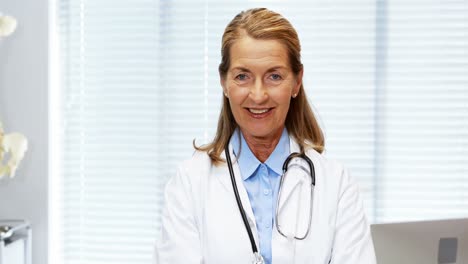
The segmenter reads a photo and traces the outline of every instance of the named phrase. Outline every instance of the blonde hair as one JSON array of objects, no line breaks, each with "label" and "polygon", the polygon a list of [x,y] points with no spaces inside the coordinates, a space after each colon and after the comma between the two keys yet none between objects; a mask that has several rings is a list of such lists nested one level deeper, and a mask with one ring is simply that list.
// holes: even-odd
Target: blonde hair
[{"label": "blonde hair", "polygon": [[[297,33],[289,21],[277,13],[264,8],[254,8],[242,12],[235,16],[233,20],[227,25],[222,38],[222,45],[221,52],[222,58],[219,68],[219,73],[221,78],[225,78],[230,65],[230,49],[236,40],[242,37],[243,33],[255,39],[272,40],[277,40],[283,43],[287,47],[290,65],[293,73],[297,75],[302,71],[303,67],[300,57],[300,44]],[[324,148],[324,137],[307,99],[303,86],[301,85],[299,92],[295,98],[291,100],[285,123],[288,132],[298,143],[302,153],[308,146],[321,153]],[[207,152],[214,164],[216,164],[224,161],[220,156],[238,125],[235,120],[231,110],[228,98],[223,95],[222,108],[219,116],[216,134],[212,142],[208,144],[199,147],[195,145],[195,139],[193,143],[195,149]]]}]

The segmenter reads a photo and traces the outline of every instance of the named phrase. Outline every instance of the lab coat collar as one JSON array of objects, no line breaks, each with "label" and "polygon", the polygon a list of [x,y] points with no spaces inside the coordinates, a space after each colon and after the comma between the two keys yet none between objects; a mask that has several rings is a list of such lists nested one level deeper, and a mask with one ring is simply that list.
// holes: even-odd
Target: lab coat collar
[{"label": "lab coat collar", "polygon": [[296,152],[300,152],[300,148],[299,145],[292,136],[289,137],[290,143],[290,153]]},{"label": "lab coat collar", "polygon": [[[229,148],[229,153],[231,156],[232,165],[233,165],[234,176],[236,180],[238,190],[242,205],[246,214],[248,221],[254,235],[257,244],[258,246],[258,235],[255,218],[246,189],[242,183],[242,179],[238,162],[233,152],[233,147],[230,143]],[[230,178],[228,167],[226,161],[220,165],[216,166],[213,166],[213,172],[216,178],[218,178],[222,185],[228,192],[232,193],[232,196],[235,203],[235,198],[232,184]],[[284,186],[282,192],[282,196],[284,197],[278,206],[277,210],[281,210],[288,199],[291,195],[294,190],[297,186],[299,182],[290,182],[289,186]],[[300,150],[299,146],[294,139],[290,136],[290,152],[299,152]],[[226,157],[224,151],[221,154],[221,158],[225,160]]]},{"label": "lab coat collar", "polygon": [[[254,215],[250,205],[250,201],[248,197],[247,192],[243,184],[241,184],[243,179],[242,179],[240,170],[238,162],[234,154],[232,144],[229,144],[229,150],[230,154],[236,181],[242,203],[245,209],[246,213],[252,220],[255,223]],[[222,164],[217,166],[214,166],[215,174],[227,191],[233,192],[233,187],[230,178],[229,170],[226,162]],[[281,200],[277,210],[281,210],[284,203],[295,188],[299,182],[291,182],[288,186],[283,186],[282,195],[286,198]],[[300,148],[298,144],[293,137],[290,137],[290,152],[299,152]],[[224,150],[221,154],[221,158],[225,160],[225,155]]]},{"label": "lab coat collar", "polygon": [[[234,149],[230,143],[229,148],[229,153],[231,158],[234,175],[241,202],[247,217],[250,226],[257,244],[258,245],[257,229],[254,215],[247,192],[242,181],[243,181],[238,163],[232,149]],[[218,178],[221,183],[228,192],[232,193],[232,197],[235,204],[236,203],[235,198],[234,192],[227,163],[226,161],[220,165],[213,167],[215,177]],[[225,160],[226,158],[224,150],[221,154],[221,158]]]}]

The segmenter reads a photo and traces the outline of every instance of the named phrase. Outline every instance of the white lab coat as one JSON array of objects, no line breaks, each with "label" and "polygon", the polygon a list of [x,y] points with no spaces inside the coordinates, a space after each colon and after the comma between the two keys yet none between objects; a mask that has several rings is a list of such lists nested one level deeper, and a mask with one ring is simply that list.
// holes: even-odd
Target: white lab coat
[{"label": "white lab coat", "polygon": [[[155,264],[252,264],[253,256],[251,246],[246,229],[240,215],[230,179],[230,175],[226,163],[214,167],[205,152],[196,152],[193,157],[180,166],[176,175],[168,181],[165,191],[165,203],[163,211],[161,237],[157,240],[155,254]],[[309,235],[305,240],[299,241],[285,239],[273,226],[272,243],[272,264],[329,264],[376,264],[375,255],[369,225],[364,214],[362,200],[356,183],[341,165],[324,157],[311,148],[306,153],[315,166],[316,184],[314,193],[312,222]],[[249,223],[258,245],[257,230],[254,216],[246,190],[243,185],[239,167],[231,151],[231,158],[239,192]],[[298,143],[291,139],[290,144],[291,152],[299,152]],[[295,188],[283,188],[283,195],[289,196]],[[286,219],[288,221],[296,221],[294,216]]]}]

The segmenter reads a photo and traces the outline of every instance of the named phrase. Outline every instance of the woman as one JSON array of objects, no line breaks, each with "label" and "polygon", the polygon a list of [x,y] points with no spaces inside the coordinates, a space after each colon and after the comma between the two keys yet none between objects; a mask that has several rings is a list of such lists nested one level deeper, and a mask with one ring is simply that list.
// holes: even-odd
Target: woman
[{"label": "woman", "polygon": [[[224,93],[223,102],[216,135],[210,144],[198,148],[191,159],[183,163],[179,168],[176,176],[168,182],[165,192],[165,206],[162,218],[162,236],[156,245],[156,263],[264,263],[375,263],[373,246],[357,185],[340,164],[327,159],[320,154],[324,147],[324,138],[308,103],[302,84],[303,67],[300,58],[300,45],[296,31],[287,20],[280,15],[269,10],[261,8],[241,12],[226,27],[222,41],[222,59],[219,69],[221,85]],[[290,167],[288,177],[283,176],[282,165],[292,152],[306,153],[306,159],[294,158],[292,162],[299,165]],[[311,186],[313,171],[315,176],[315,188]],[[279,193],[281,177],[285,180]],[[241,200],[236,202],[236,188]]]}]

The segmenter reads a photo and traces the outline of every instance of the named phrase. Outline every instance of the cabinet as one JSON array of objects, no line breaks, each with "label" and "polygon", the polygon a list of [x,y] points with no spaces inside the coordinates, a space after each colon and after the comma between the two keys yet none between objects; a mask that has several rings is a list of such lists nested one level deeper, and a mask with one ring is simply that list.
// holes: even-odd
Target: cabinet
[{"label": "cabinet", "polygon": [[32,231],[30,225],[27,221],[19,220],[0,220],[0,264],[31,264],[31,247]]}]

